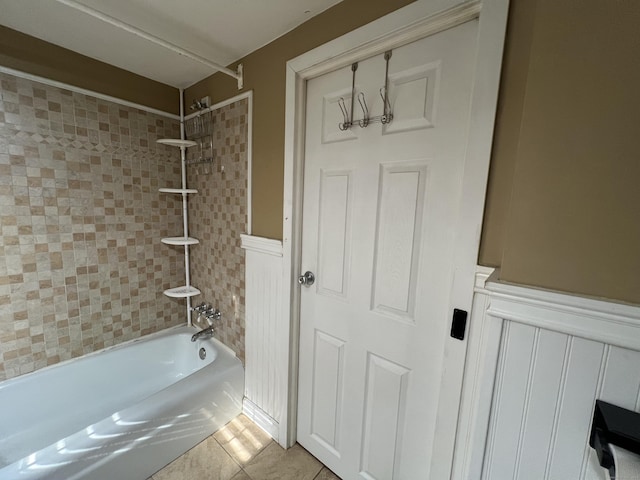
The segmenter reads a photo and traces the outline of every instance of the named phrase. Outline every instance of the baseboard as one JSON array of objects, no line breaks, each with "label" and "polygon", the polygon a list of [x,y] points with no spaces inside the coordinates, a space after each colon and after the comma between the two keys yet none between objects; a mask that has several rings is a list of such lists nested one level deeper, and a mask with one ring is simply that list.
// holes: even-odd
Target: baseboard
[{"label": "baseboard", "polygon": [[279,424],[272,418],[250,400],[246,396],[243,400],[243,413],[267,433],[278,443],[279,431]]}]

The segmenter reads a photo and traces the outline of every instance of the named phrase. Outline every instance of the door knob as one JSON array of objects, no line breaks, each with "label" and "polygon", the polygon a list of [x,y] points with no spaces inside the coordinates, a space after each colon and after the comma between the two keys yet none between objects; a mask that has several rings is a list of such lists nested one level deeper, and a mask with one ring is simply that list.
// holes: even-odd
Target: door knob
[{"label": "door knob", "polygon": [[315,280],[315,275],[310,271],[308,271],[298,277],[298,283],[301,285],[309,287],[310,286],[314,284]]}]

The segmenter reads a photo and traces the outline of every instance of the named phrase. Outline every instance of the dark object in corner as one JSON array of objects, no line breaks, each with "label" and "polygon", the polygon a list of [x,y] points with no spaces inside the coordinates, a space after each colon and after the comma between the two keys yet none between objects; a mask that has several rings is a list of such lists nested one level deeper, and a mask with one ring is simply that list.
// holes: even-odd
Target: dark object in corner
[{"label": "dark object in corner", "polygon": [[596,451],[600,465],[609,471],[613,479],[615,474],[615,468],[612,454],[609,448],[609,443],[640,455],[640,414],[597,399],[596,403],[589,442]]}]

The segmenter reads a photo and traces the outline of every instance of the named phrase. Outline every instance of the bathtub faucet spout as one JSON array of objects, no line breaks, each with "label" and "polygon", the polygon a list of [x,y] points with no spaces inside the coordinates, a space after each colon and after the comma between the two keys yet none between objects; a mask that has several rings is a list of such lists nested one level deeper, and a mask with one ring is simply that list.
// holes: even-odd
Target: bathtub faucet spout
[{"label": "bathtub faucet spout", "polygon": [[205,336],[209,337],[213,335],[214,333],[214,328],[216,328],[212,325],[196,333],[191,337],[191,341],[194,342],[199,338]]},{"label": "bathtub faucet spout", "polygon": [[198,313],[198,320],[203,316],[209,326],[206,328],[198,332],[191,337],[191,341],[194,342],[199,338],[203,336],[209,337],[214,335],[214,321],[221,321],[222,313],[216,308],[212,306],[205,303],[203,303],[196,307],[192,308],[192,310]]}]

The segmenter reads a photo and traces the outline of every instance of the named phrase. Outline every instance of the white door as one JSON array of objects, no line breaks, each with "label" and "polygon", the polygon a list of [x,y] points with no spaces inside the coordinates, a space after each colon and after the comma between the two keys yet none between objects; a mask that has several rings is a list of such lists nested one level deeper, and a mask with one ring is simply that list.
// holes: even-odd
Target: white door
[{"label": "white door", "polygon": [[[302,253],[302,269],[316,274],[314,285],[301,288],[298,427],[298,441],[344,479],[413,480],[429,478],[441,382],[448,359],[443,358],[450,327],[452,308],[449,300],[453,278],[454,248],[468,133],[478,22],[474,20],[394,50],[389,65],[389,91],[394,118],[388,126],[377,123],[342,131],[337,127],[342,118],[338,102],[341,96],[349,108],[352,70],[349,66],[308,81],[307,87]],[[356,74],[356,93],[364,93],[372,117],[383,110],[379,90],[384,84],[385,59],[382,54],[359,62]],[[356,100],[355,119],[363,117]],[[476,248],[473,238],[469,248]]]}]

